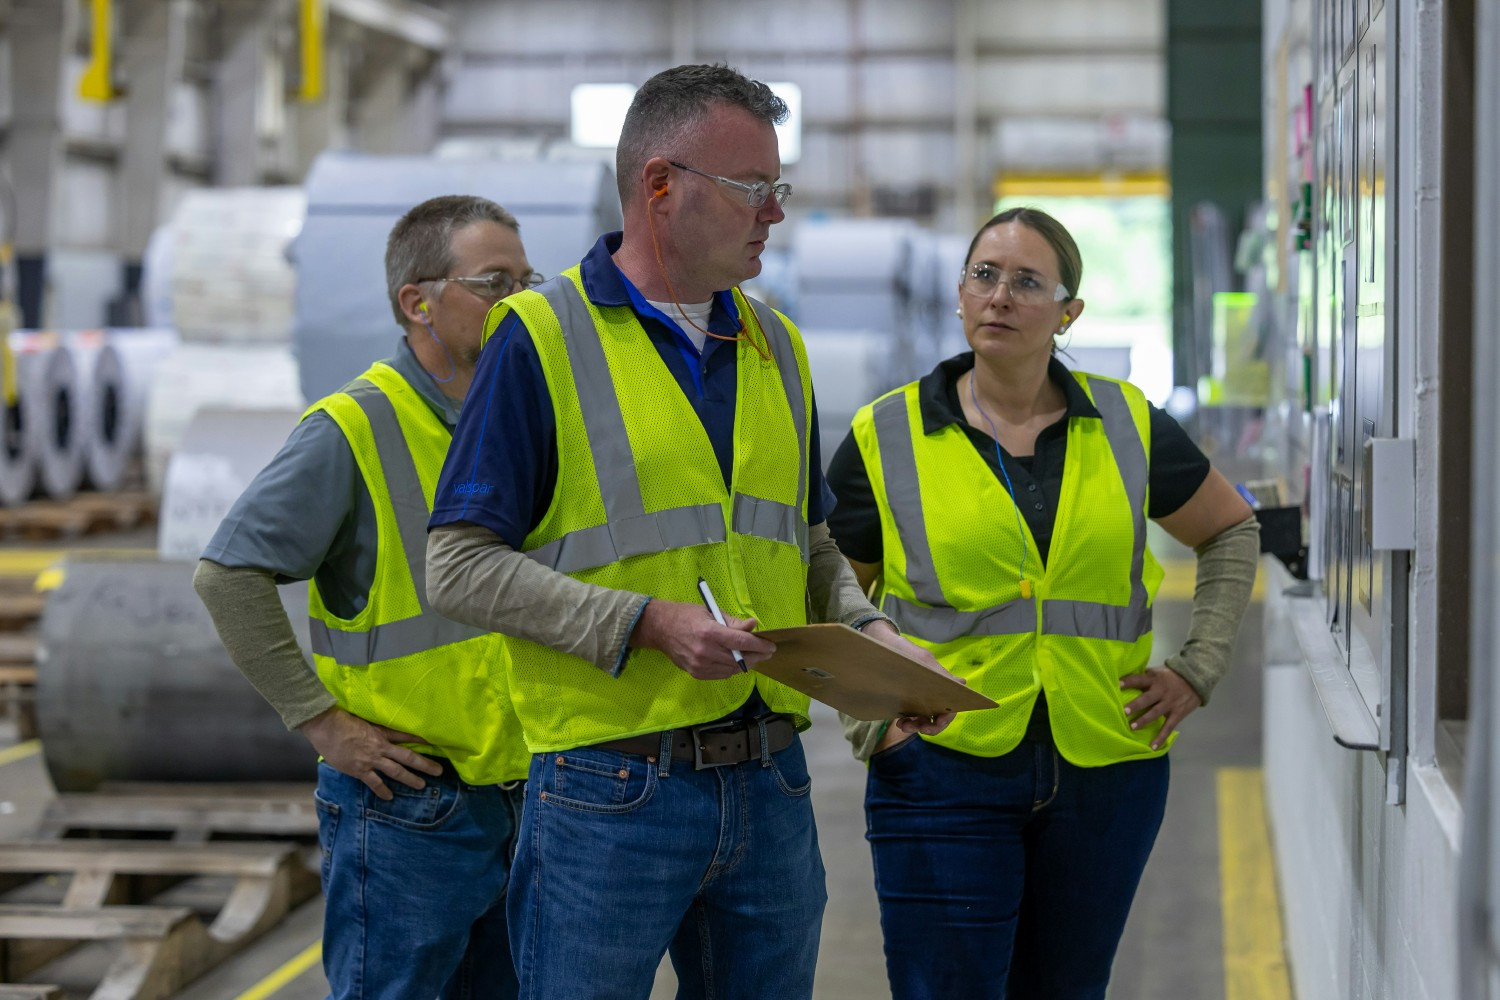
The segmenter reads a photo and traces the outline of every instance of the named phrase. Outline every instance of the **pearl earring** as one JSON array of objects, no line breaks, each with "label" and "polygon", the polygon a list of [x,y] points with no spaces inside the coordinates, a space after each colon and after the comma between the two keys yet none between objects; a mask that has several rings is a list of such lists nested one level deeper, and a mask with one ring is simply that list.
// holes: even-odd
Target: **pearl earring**
[{"label": "pearl earring", "polygon": [[960,318],[964,317],[963,316],[963,311],[961,306],[957,306],[955,310],[955,315]]}]

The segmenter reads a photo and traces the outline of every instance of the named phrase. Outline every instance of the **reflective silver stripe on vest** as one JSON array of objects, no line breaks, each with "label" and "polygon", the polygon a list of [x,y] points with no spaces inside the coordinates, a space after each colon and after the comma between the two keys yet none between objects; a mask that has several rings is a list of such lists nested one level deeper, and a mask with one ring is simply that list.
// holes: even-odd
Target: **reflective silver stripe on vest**
[{"label": "reflective silver stripe on vest", "polygon": [[[1130,403],[1125,402],[1125,391],[1115,382],[1090,378],[1089,385],[1094,391],[1094,403],[1104,420],[1104,435],[1108,439],[1125,486],[1125,500],[1130,506],[1131,521],[1130,578],[1130,606],[1145,629],[1124,642],[1131,642],[1151,631],[1151,609],[1146,602],[1146,486],[1149,480],[1149,470],[1146,464],[1146,442],[1142,440],[1130,412]],[[1111,638],[1129,634],[1127,630]]]},{"label": "reflective silver stripe on vest", "polygon": [[924,607],[888,594],[881,601],[881,610],[897,622],[902,631],[932,643],[944,643],[968,636],[995,636],[1035,633],[1037,623],[1035,603],[1031,600],[1017,599],[995,607],[975,612],[960,611],[950,607]]},{"label": "reflective silver stripe on vest", "polygon": [[901,540],[906,562],[906,578],[915,596],[925,604],[944,607],[948,604],[938,580],[928,538],[905,392],[900,390],[877,402],[873,409],[874,424],[879,448],[885,489],[898,536]]},{"label": "reflective silver stripe on vest", "polygon": [[[791,339],[779,317],[774,310],[759,301],[745,296],[763,332],[780,374],[797,438],[799,456],[797,489],[795,495],[799,504],[806,498],[809,459],[807,449],[808,416],[803,393],[801,375]],[[792,513],[797,523],[795,539],[800,548],[804,562],[808,560],[807,529],[799,511],[793,509]],[[735,531],[759,535],[759,532],[746,532],[739,528],[737,509]],[[779,535],[764,535],[770,538],[790,541],[794,539]]]},{"label": "reflective silver stripe on vest", "polygon": [[[606,523],[572,532],[525,553],[535,561],[567,574],[609,565],[629,557],[727,541],[722,509],[713,503],[645,513],[640,483],[620,403],[603,348],[587,306],[574,282],[562,275],[537,286],[560,322],[605,510]],[[798,545],[805,562],[808,557],[807,528],[798,508],[737,493],[732,501],[734,531]],[[788,333],[772,312],[768,318],[753,304],[777,359],[784,385],[794,385],[788,396],[799,441],[799,497],[805,492],[807,471],[805,435],[807,423],[800,378]]]},{"label": "reflective silver stripe on vest", "polygon": [[485,630],[459,624],[428,610],[421,615],[373,627],[364,632],[348,632],[330,628],[323,622],[314,619],[310,623],[310,642],[314,653],[331,657],[339,663],[350,666],[366,666],[383,661],[422,653],[487,634]]},{"label": "reflective silver stripe on vest", "polygon": [[430,514],[417,470],[394,408],[388,396],[377,385],[359,379],[346,393],[361,407],[370,424],[385,483],[385,494],[394,512],[396,526],[421,611],[417,616],[359,631],[340,630],[314,618],[310,620],[310,641],[314,652],[350,666],[365,666],[379,661],[417,654],[486,634],[485,630],[455,622],[432,611],[427,599],[425,564],[427,524]]},{"label": "reflective silver stripe on vest", "polygon": [[805,561],[808,556],[807,524],[798,508],[778,502],[737,493],[733,499],[732,529],[738,534],[754,536],[795,545],[799,548]]},{"label": "reflective silver stripe on vest", "polygon": [[[905,392],[886,397],[874,406],[874,421],[888,501],[906,557],[908,584],[928,609],[887,594],[881,606],[906,631],[937,644],[969,635],[1015,634],[1035,629],[1036,621],[1032,601],[1019,600],[976,612],[958,611],[947,604],[935,572],[922,506]],[[1041,631],[1045,634],[1133,642],[1152,631],[1152,615],[1143,580],[1146,539],[1147,456],[1122,389],[1117,383],[1090,379],[1094,401],[1123,482],[1132,514],[1133,533],[1130,574],[1131,594],[1128,606],[1069,600],[1046,600],[1042,607]]]},{"label": "reflective silver stripe on vest", "polygon": [[1122,606],[1080,601],[1060,600],[1049,600],[1043,603],[1043,632],[1047,634],[1119,641],[1132,643],[1152,631],[1152,608],[1148,606]]},{"label": "reflective silver stripe on vest", "polygon": [[573,281],[562,274],[536,287],[551,306],[560,323],[605,510],[607,523],[623,522],[644,515],[642,493],[623,414],[604,351],[588,308]]},{"label": "reflective silver stripe on vest", "polygon": [[528,557],[559,572],[573,573],[614,563],[631,556],[649,554],[726,540],[722,511],[717,503],[672,509],[574,531],[526,553]]}]

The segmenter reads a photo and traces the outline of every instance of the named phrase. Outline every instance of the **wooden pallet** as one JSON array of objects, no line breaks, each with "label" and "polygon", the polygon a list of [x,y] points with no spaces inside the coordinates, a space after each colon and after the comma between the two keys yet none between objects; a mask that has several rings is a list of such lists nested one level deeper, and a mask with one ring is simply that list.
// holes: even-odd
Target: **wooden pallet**
[{"label": "wooden pallet", "polygon": [[84,492],[67,501],[35,500],[18,507],[0,508],[0,538],[22,538],[32,540],[62,540],[99,532],[128,530],[155,522],[157,511],[157,500],[150,493],[142,491],[104,493]]},{"label": "wooden pallet", "polygon": [[15,739],[33,739],[36,735],[36,661],[37,627],[47,596],[36,591],[36,573],[25,573],[14,576],[0,576],[0,719],[15,726]]},{"label": "wooden pallet", "polygon": [[47,984],[16,984],[0,983],[0,1000],[64,1000],[64,992],[59,986]]},{"label": "wooden pallet", "polygon": [[31,739],[36,736],[35,711],[36,658],[39,639],[38,623],[47,595],[34,590],[34,575],[0,576],[0,719],[13,724],[17,740]]},{"label": "wooden pallet", "polygon": [[246,836],[315,839],[318,827],[311,786],[294,784],[238,785],[195,784],[107,783],[94,793],[63,793],[49,804],[39,829],[44,837],[62,837],[70,834],[167,832],[178,843],[203,842],[217,836]]},{"label": "wooden pallet", "polygon": [[31,589],[29,582],[24,587],[17,585],[13,579],[6,579],[0,585],[0,632],[12,633],[32,630],[38,621],[45,605],[46,593],[38,593]]},{"label": "wooden pallet", "polygon": [[[318,890],[318,851],[306,843],[317,831],[310,786],[137,786],[114,786],[98,793],[63,795],[50,806],[43,824],[44,839],[0,844],[0,877],[13,887],[6,902],[0,902],[0,976],[24,979],[47,971],[48,964],[79,946],[111,949],[108,968],[90,995],[93,1000],[161,1000],[257,939]],[[212,836],[268,835],[292,839],[210,840]],[[171,832],[172,839],[137,839],[146,832]],[[67,884],[58,896],[59,875]]]}]

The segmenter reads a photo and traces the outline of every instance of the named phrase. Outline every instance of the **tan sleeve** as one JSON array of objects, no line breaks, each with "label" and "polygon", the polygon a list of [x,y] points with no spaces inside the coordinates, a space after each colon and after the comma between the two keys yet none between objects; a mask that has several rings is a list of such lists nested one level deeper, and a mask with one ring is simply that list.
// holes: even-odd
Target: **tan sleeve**
[{"label": "tan sleeve", "polygon": [[1185,678],[1206,705],[1214,687],[1229,669],[1235,640],[1252,594],[1259,561],[1259,524],[1253,516],[1221,532],[1196,548],[1196,583],[1191,617],[1186,640],[1178,653],[1166,659],[1164,665]]},{"label": "tan sleeve", "polygon": [[[825,522],[810,527],[809,541],[810,549],[809,594],[812,621],[835,621],[859,627],[876,620],[883,620],[895,627],[895,623],[882,613],[868,600],[847,560],[839,550]],[[885,732],[890,721],[863,722],[839,713],[843,733],[857,760],[868,761]]]},{"label": "tan sleeve", "polygon": [[816,622],[841,622],[858,628],[873,620],[885,620],[895,628],[895,623],[877,609],[866,597],[849,563],[839,550],[825,521],[810,526],[809,535],[810,560],[808,582],[810,620]]},{"label": "tan sleeve", "polygon": [[294,729],[337,704],[335,698],[321,683],[296,638],[271,572],[253,568],[228,567],[204,558],[198,563],[193,580],[194,588],[210,614],[216,630],[232,661],[262,696],[278,712],[288,729]]},{"label": "tan sleeve", "polygon": [[629,653],[628,639],[650,597],[646,595],[584,583],[542,565],[514,549],[485,527],[467,524],[450,524],[431,529],[427,541],[427,594],[434,609],[456,621],[527,640],[585,659],[610,673],[619,673]]}]

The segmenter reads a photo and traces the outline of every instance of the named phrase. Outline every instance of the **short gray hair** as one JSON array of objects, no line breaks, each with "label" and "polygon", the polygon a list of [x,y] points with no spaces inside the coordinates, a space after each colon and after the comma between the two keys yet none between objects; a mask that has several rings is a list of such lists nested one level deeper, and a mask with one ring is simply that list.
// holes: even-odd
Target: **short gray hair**
[{"label": "short gray hair", "polygon": [[787,105],[766,84],[750,79],[725,64],[707,65],[682,65],[660,72],[645,82],[637,91],[625,117],[616,153],[617,182],[622,205],[627,204],[635,193],[641,171],[648,160],[657,155],[680,156],[692,127],[718,103],[741,108],[759,120],[774,125],[784,123],[789,113]]},{"label": "short gray hair", "polygon": [[512,214],[496,203],[482,197],[466,195],[447,195],[429,199],[408,210],[393,227],[388,238],[385,256],[385,268],[389,299],[398,324],[405,328],[406,318],[399,304],[398,293],[403,286],[427,279],[447,276],[454,263],[452,240],[457,231],[473,223],[487,221],[498,223],[519,233],[519,224]]}]

